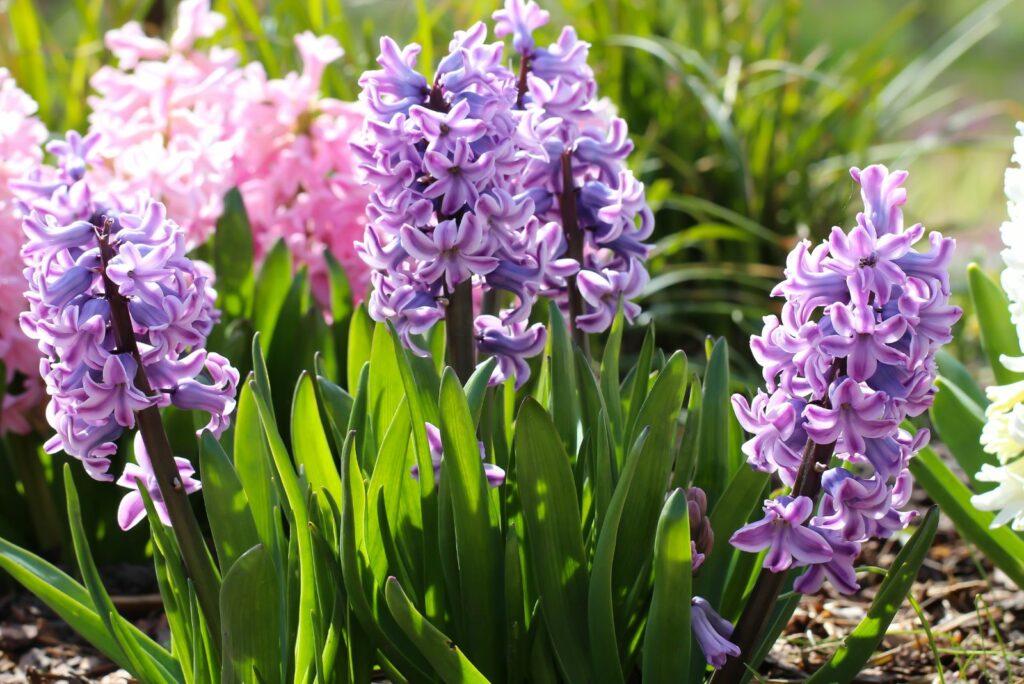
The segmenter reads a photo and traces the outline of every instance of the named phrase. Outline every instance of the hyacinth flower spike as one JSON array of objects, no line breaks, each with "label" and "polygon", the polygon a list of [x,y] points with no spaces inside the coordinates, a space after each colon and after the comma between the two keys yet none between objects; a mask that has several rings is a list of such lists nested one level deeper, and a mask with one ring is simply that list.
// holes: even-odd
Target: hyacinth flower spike
[{"label": "hyacinth flower spike", "polygon": [[632,149],[627,126],[598,99],[595,77],[587,62],[589,46],[567,27],[554,44],[538,47],[532,33],[550,20],[534,1],[508,0],[493,16],[497,37],[510,36],[519,61],[517,72],[509,68],[503,42],[488,43],[485,23],[457,32],[430,80],[416,70],[421,48],[416,44],[402,48],[387,36],[380,41],[379,68],[363,73],[361,99],[369,113],[360,138],[352,147],[370,192],[364,238],[355,248],[372,272],[368,311],[373,320],[391,322],[405,345],[418,352],[414,338],[440,320],[445,320],[447,362],[464,382],[474,370],[478,353],[500,359],[491,377],[493,385],[513,378],[519,387],[529,379],[527,359],[544,351],[547,329],[541,324],[528,325],[532,308],[541,296],[556,302],[567,318],[575,343],[586,350],[587,334],[608,329],[622,300],[626,317],[632,321],[640,312],[634,302],[648,282],[645,262],[654,221],[643,188],[624,163]]},{"label": "hyacinth flower spike", "polygon": [[[96,137],[72,134],[48,147],[58,160],[57,169],[40,169],[18,187],[27,241],[22,251],[28,288],[25,295],[30,307],[20,318],[24,334],[35,340],[43,359],[40,366],[50,399],[46,415],[56,434],[45,444],[48,452],[63,451],[82,462],[89,476],[106,482],[115,479],[109,471],[117,440],[126,429],[136,428],[136,464],[129,464],[117,484],[135,490],[126,495],[118,512],[119,526],[128,530],[145,516],[141,489],[152,499],[161,522],[171,526],[213,638],[219,643],[219,579],[187,496],[201,487],[188,460],[174,458],[159,412],[164,406],[205,410],[212,416],[206,428],[218,435],[229,425],[239,373],[221,356],[203,349],[217,314],[213,307],[215,295],[202,271],[185,254],[185,232],[166,217],[164,206],[151,200],[116,196],[90,185],[89,174]],[[43,173],[53,177],[50,183],[36,182]]]},{"label": "hyacinth flower spike", "polygon": [[906,418],[918,415],[930,407],[936,373],[935,352],[951,338],[950,328],[959,318],[961,310],[951,305],[947,268],[955,241],[931,232],[926,250],[918,253],[913,246],[925,233],[923,226],[902,227],[906,173],[876,165],[850,172],[860,185],[865,207],[852,230],[833,229],[829,239],[816,247],[804,240],[790,253],[784,279],[772,293],[786,299],[780,316],[766,317],[762,334],[751,339],[753,355],[762,366],[768,393],[760,391],[752,401],[739,394],[732,398],[739,424],[754,436],[742,446],[752,468],[777,475],[791,491],[764,504],[764,517],[736,531],[730,540],[734,547],[753,553],[766,551],[762,570],[730,639],[738,648],[736,652],[714,651],[719,660],[713,682],[731,682],[740,679],[760,638],[765,615],[770,614],[792,568],[804,569],[793,585],[798,592],[816,592],[826,580],[843,594],[858,591],[854,563],[863,543],[874,537],[886,538],[910,524],[916,514],[900,510],[907,504],[912,484],[907,464],[927,441],[926,429],[911,437],[898,427]]}]

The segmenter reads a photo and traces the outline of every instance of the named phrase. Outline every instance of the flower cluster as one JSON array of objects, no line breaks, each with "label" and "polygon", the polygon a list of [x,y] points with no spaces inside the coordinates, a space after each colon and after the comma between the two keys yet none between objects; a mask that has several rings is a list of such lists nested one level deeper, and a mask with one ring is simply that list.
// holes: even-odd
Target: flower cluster
[{"label": "flower cluster", "polygon": [[[0,263],[0,358],[3,362],[4,373],[0,380],[6,388],[0,413],[0,434],[9,431],[25,434],[31,430],[30,417],[40,405],[44,395],[37,375],[38,355],[35,344],[21,333],[18,317],[25,307],[23,298],[24,281],[19,260],[8,257]],[[26,93],[19,89],[8,71],[0,67],[0,152],[0,251],[7,255],[17,254],[22,242],[21,214],[9,185],[10,181],[24,176],[42,161],[42,145],[47,136],[47,128],[36,118],[37,105]]]},{"label": "flower cluster", "polygon": [[302,73],[290,73],[281,79],[267,79],[260,63],[249,64],[238,97],[240,104],[238,127],[245,131],[244,143],[236,149],[235,181],[241,192],[254,234],[257,259],[261,259],[279,238],[284,240],[297,263],[308,267],[314,294],[325,308],[329,306],[329,284],[324,252],[329,251],[344,267],[357,302],[363,298],[369,287],[369,271],[355,251],[354,243],[363,235],[367,191],[355,176],[356,163],[349,142],[361,128],[364,117],[359,105],[319,96],[324,69],[344,54],[334,37],[317,37],[307,31],[294,37],[303,62]]},{"label": "flower cluster", "polygon": [[[419,45],[401,48],[387,36],[381,40],[380,69],[362,75],[362,99],[369,111],[362,141],[354,146],[364,175],[372,190],[367,210],[369,221],[358,252],[373,271],[369,312],[374,319],[391,321],[407,344],[445,316],[445,308],[458,288],[472,285],[490,294],[473,325],[478,351],[498,358],[494,382],[514,376],[520,385],[528,377],[525,359],[541,352],[546,341],[543,327],[527,323],[537,296],[553,298],[568,308],[571,295],[581,302],[575,322],[580,329],[596,333],[608,327],[622,297],[635,298],[647,281],[644,240],[654,227],[642,186],[623,164],[632,147],[624,120],[607,116],[596,96],[596,85],[587,62],[588,46],[568,27],[549,48],[535,48],[531,33],[549,18],[533,3],[511,0],[494,15],[498,37],[511,34],[521,62],[518,75],[505,65],[502,42],[489,43],[483,22],[456,34],[430,82],[416,71]],[[627,300],[626,313],[632,318],[639,309]]]},{"label": "flower cluster", "polygon": [[[165,206],[147,198],[117,197],[90,185],[91,164],[97,161],[95,134],[84,138],[72,132],[62,141],[51,142],[47,149],[58,159],[57,169],[40,169],[14,185],[20,193],[26,238],[22,251],[29,309],[21,318],[22,331],[36,342],[43,357],[40,367],[50,399],[45,416],[57,434],[45,444],[50,453],[62,450],[81,461],[90,477],[112,481],[109,459],[123,430],[135,427],[137,412],[168,405],[210,413],[207,429],[219,435],[228,425],[239,375],[224,357],[202,349],[216,318],[208,276],[185,256],[185,233],[166,217]],[[129,467],[122,481],[139,477],[139,473]]]},{"label": "flower cluster", "polygon": [[253,229],[257,259],[261,259],[277,239],[284,239],[298,264],[309,268],[317,297],[326,307],[329,299],[324,251],[329,249],[346,269],[358,299],[368,287],[368,271],[354,251],[353,242],[362,234],[366,193],[353,177],[355,164],[348,141],[364,120],[357,106],[318,95],[325,67],[343,54],[334,38],[300,34],[295,40],[305,66],[301,74],[291,73],[282,79],[269,79],[260,63],[241,65],[237,51],[216,47],[197,49],[197,41],[215,36],[225,24],[224,16],[210,10],[210,0],[187,0],[178,5],[177,28],[168,42],[145,35],[135,21],[106,34],[106,45],[118,59],[118,65],[102,67],[92,78],[90,131],[102,135],[96,153],[103,161],[95,168],[93,184],[119,196],[144,192],[163,203],[184,229],[189,247],[207,240],[223,210],[223,195],[238,185]]},{"label": "flower cluster", "polygon": [[[997,456],[1000,465],[984,464],[976,479],[997,484],[995,489],[972,497],[972,502],[977,509],[997,512],[992,526],[1000,526],[1010,522],[1015,530],[1024,531],[1024,381],[1006,385],[989,387],[987,393],[991,402],[986,411],[987,420],[982,432],[981,441],[986,451]],[[1002,253],[1006,267],[1002,274],[1002,285],[1009,298],[1011,318],[1016,326],[1019,341],[1024,347],[1024,122],[1018,124],[1019,135],[1015,140],[1012,161],[1015,165],[1007,169],[1005,176],[1005,192],[1007,197],[1009,218],[1001,227],[1001,235],[1006,248]],[[1024,373],[1024,358],[1004,358],[1000,360],[1008,370]]]},{"label": "flower cluster", "polygon": [[[928,251],[916,252],[913,246],[926,232],[920,224],[903,229],[904,173],[876,165],[850,171],[860,186],[865,208],[850,232],[834,227],[828,240],[814,248],[805,240],[789,256],[784,280],[772,293],[786,299],[780,317],[766,316],[763,333],[751,339],[752,352],[761,365],[769,394],[760,390],[751,402],[737,394],[732,401],[740,424],[754,436],[742,446],[753,468],[777,474],[792,492],[765,503],[764,518],[735,532],[730,541],[735,547],[752,552],[767,550],[763,566],[773,572],[808,566],[795,587],[806,594],[817,590],[826,576],[839,591],[850,593],[858,588],[852,564],[863,542],[872,537],[886,537],[906,527],[916,514],[899,510],[908,502],[912,483],[906,464],[929,438],[926,429],[912,436],[899,427],[904,419],[924,412],[933,400],[936,350],[951,339],[951,328],[962,312],[949,304],[948,266],[955,242],[931,232]],[[840,465],[828,467],[834,455]]]},{"label": "flower cluster", "polygon": [[222,198],[234,185],[233,158],[245,135],[238,125],[236,93],[242,80],[239,55],[231,49],[197,50],[196,41],[213,36],[225,23],[224,17],[210,11],[209,0],[185,0],[178,7],[177,26],[169,42],[147,35],[136,21],[106,33],[105,44],[118,60],[117,66],[102,66],[89,80],[95,94],[88,98],[90,132],[99,134],[101,141],[94,151],[98,161],[90,177],[94,187],[103,186],[116,197],[145,192],[163,204],[183,229],[190,247],[206,241],[223,210]]}]

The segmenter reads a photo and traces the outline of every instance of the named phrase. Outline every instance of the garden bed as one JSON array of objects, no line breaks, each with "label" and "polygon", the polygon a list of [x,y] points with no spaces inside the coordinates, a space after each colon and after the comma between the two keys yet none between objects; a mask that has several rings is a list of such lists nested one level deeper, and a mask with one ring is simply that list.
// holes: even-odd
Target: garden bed
[{"label": "garden bed", "polygon": [[[931,641],[912,605],[907,604],[899,611],[884,642],[856,682],[939,682],[933,647],[938,650],[946,681],[987,682],[1021,681],[1024,676],[1024,595],[1001,573],[964,543],[945,519],[911,593],[930,623]],[[6,595],[0,602],[0,684],[56,682],[118,684],[134,680],[91,647],[33,597],[20,593]],[[839,641],[856,626],[873,598],[876,584],[869,575],[864,584],[869,585],[857,596],[843,596],[831,591],[805,598],[762,669],[769,681],[802,681],[831,655]],[[120,610],[141,629],[162,642],[169,636],[148,568],[119,567],[106,574]],[[887,568],[894,557],[898,542],[866,545],[861,563]]]}]

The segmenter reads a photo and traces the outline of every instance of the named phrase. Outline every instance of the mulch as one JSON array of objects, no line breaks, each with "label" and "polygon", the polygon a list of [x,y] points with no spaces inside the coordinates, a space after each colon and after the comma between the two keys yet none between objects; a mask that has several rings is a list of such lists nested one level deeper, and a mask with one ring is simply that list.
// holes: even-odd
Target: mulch
[{"label": "mulch", "polygon": [[[931,639],[914,609],[905,604],[896,617],[880,649],[856,681],[866,683],[893,682],[976,682],[980,684],[1024,681],[1024,592],[959,539],[949,522],[943,518],[936,540],[912,590],[931,631]],[[0,684],[88,683],[119,684],[133,681],[129,675],[94,650],[36,599],[19,592],[0,599]],[[863,592],[851,598],[828,591],[804,599],[763,667],[763,682],[801,681],[828,659],[845,636],[859,623],[876,591],[880,578],[862,574]],[[142,630],[165,643],[169,637],[150,568],[123,566],[107,570],[106,582],[120,610]],[[897,540],[866,545],[860,563],[888,568],[899,548]]]}]

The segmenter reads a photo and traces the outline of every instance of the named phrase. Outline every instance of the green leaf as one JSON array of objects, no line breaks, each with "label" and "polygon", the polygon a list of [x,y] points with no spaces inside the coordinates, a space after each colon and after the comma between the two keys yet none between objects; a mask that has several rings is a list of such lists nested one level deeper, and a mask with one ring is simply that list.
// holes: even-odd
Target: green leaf
[{"label": "green leaf", "polygon": [[655,544],[653,596],[645,630],[643,654],[643,682],[668,683],[684,682],[688,675],[692,640],[686,637],[691,631],[691,586],[692,566],[688,506],[686,490],[680,488],[673,491],[666,502],[659,521]]},{"label": "green leaf", "polygon": [[865,616],[827,663],[818,670],[806,682],[816,683],[853,681],[871,657],[885,636],[888,628],[911,588],[934,537],[938,525],[939,509],[934,505],[928,512],[915,532],[894,560]]},{"label": "green leaf", "polygon": [[[367,511],[375,514],[381,504],[387,515],[387,523],[393,532],[410,526],[417,531],[422,525],[419,508],[419,487],[409,472],[415,460],[409,449],[411,428],[407,402],[403,399],[383,439],[367,491]],[[369,523],[366,527],[366,549],[376,582],[383,583],[387,576],[388,566],[385,551],[387,540],[382,539],[383,530]]]},{"label": "green leaf", "polygon": [[577,445],[577,425],[579,417],[578,395],[576,390],[575,361],[567,325],[556,302],[549,301],[549,344],[551,383],[551,413],[567,453],[575,457]]},{"label": "green leaf", "polygon": [[279,314],[292,284],[292,272],[291,255],[283,240],[279,240],[274,245],[264,260],[255,282],[252,315],[254,329],[260,334],[261,346],[264,353],[269,352]]},{"label": "green leaf", "polygon": [[582,522],[571,469],[560,438],[551,418],[535,400],[527,397],[520,408],[515,433],[515,468],[525,526],[524,537],[533,580],[549,635],[562,672],[570,683],[594,681],[588,655],[588,639],[581,625],[586,624],[588,586],[585,555],[581,535]]},{"label": "green leaf", "polygon": [[369,363],[374,331],[374,324],[367,311],[365,302],[355,309],[351,321],[348,334],[347,370],[347,387],[350,393],[354,391],[358,384],[360,373],[364,364]]},{"label": "green leaf", "polygon": [[613,438],[617,444],[622,441],[623,425],[622,399],[620,385],[620,355],[624,321],[621,301],[605,345],[601,364],[600,379],[600,384],[612,431]]},{"label": "green leaf", "polygon": [[[632,382],[632,388],[630,394],[628,418],[626,424],[626,434],[625,448],[634,443],[639,432],[643,428],[643,424],[638,424],[639,413],[647,396],[655,338],[654,326],[650,325],[647,329],[637,363],[631,370]],[[620,398],[625,395],[625,391],[619,391]],[[624,450],[619,455],[620,459],[625,457]]]},{"label": "green leaf", "polygon": [[221,679],[225,681],[258,684],[275,680],[284,681],[285,674],[282,669],[284,658],[280,650],[281,643],[276,628],[280,620],[277,600],[267,600],[279,591],[273,560],[263,546],[259,545],[246,551],[224,576],[220,598],[220,607],[224,634]]},{"label": "green leaf", "polygon": [[[4,571],[48,606],[77,633],[121,667],[131,670],[132,664],[95,609],[88,591],[80,584],[51,564],[35,555],[0,538],[0,566]],[[143,647],[150,657],[163,659],[166,667],[174,665],[169,655],[157,644],[151,642]],[[135,636],[140,642],[146,637],[139,631]]]},{"label": "green leaf", "polygon": [[273,400],[274,415],[284,418],[289,415],[292,392],[303,370],[311,370],[316,347],[315,330],[317,319],[323,327],[322,315],[311,305],[309,284],[307,275],[304,269],[293,280],[276,322],[272,340],[266,355],[265,367],[268,371],[269,386],[275,391],[272,397],[267,393],[268,398]]},{"label": "green leaf", "polygon": [[502,603],[494,599],[502,593],[502,543],[496,524],[492,526],[489,493],[473,420],[462,386],[451,369],[446,369],[442,377],[440,397],[441,417],[441,433],[444,450],[444,481],[450,496],[456,543],[461,606],[459,613],[468,630],[464,636],[465,650],[491,679],[501,680],[504,670],[504,620]]},{"label": "green leaf", "polygon": [[593,671],[602,673],[608,682],[623,682],[624,678],[619,653],[619,639],[616,629],[615,604],[622,598],[613,594],[613,572],[615,552],[618,541],[619,528],[628,493],[641,458],[641,452],[650,432],[649,428],[643,430],[627,456],[624,468],[609,502],[601,525],[593,560],[588,593],[588,621]]},{"label": "green leaf", "polygon": [[639,455],[639,464],[627,497],[620,525],[619,538],[629,540],[628,544],[616,545],[613,587],[620,629],[627,624],[638,610],[635,600],[626,600],[629,591],[639,581],[648,581],[642,574],[649,570],[658,521],[673,463],[678,421],[687,386],[688,364],[686,356],[681,352],[675,352],[661,371],[638,413],[636,424],[640,431],[649,427],[651,432]]},{"label": "green leaf", "polygon": [[209,431],[204,431],[200,440],[200,468],[203,483],[202,492],[221,569],[228,569],[247,551],[261,542],[250,508],[249,502],[238,475],[221,446]]},{"label": "green leaf", "polygon": [[218,220],[213,241],[213,263],[217,277],[216,283],[218,306],[228,317],[235,318],[248,315],[253,295],[254,282],[253,277],[253,242],[251,228],[242,197],[237,188],[232,188],[224,198],[224,211]]},{"label": "green leaf", "polygon": [[984,409],[989,403],[984,391],[979,385],[968,368],[945,349],[939,349],[936,354],[936,360],[940,375],[963,392],[976,404]]},{"label": "green leaf", "polygon": [[1021,355],[1016,329],[1010,318],[1008,299],[999,285],[984,273],[978,265],[973,263],[968,266],[968,280],[971,294],[979,324],[982,344],[998,384],[1007,384],[1024,379],[1024,374],[1008,370],[999,360],[1002,355],[1016,357]]},{"label": "green leaf", "polygon": [[305,478],[314,491],[325,489],[335,501],[340,501],[342,497],[341,481],[320,416],[313,380],[308,373],[303,372],[296,387],[292,408],[292,445],[297,464],[303,469]]},{"label": "green leaf", "polygon": [[993,483],[977,481],[977,474],[983,464],[995,464],[996,458],[986,452],[981,445],[981,436],[985,421],[984,410],[959,388],[940,376],[936,382],[938,389],[929,413],[937,433],[969,477],[975,489],[979,491],[987,491],[993,487]]},{"label": "green leaf", "polygon": [[474,424],[479,424],[484,401],[491,376],[497,364],[496,356],[487,359],[478,366],[466,383],[465,392],[472,416]]},{"label": "green leaf", "polygon": [[[378,441],[382,438],[391,422],[399,405],[403,399],[405,394],[403,387],[396,340],[392,337],[387,326],[383,324],[377,324],[373,334],[368,389],[368,412],[373,433]],[[371,468],[375,454],[360,453],[361,464],[367,471]]]},{"label": "green leaf", "polygon": [[113,623],[123,621],[103,585],[99,572],[91,555],[86,532],[82,521],[81,510],[69,464],[64,464],[64,477],[68,516],[76,559],[93,606],[111,635],[115,638],[121,651],[131,666],[130,671],[142,679],[153,682],[180,682],[180,669],[163,649],[155,646],[150,639],[136,630],[127,629],[117,630]]},{"label": "green leaf", "polygon": [[[386,581],[385,596],[388,608],[398,624],[444,682],[476,683],[485,684],[489,681],[448,637],[438,630],[419,613],[403,591],[396,578],[392,577]],[[478,626],[486,631],[487,624]]]},{"label": "green leaf", "polygon": [[252,374],[242,385],[236,411],[233,455],[235,468],[248,500],[250,510],[259,536],[265,546],[273,548],[276,535],[275,507],[279,505],[278,482],[267,442],[263,432],[252,389]]},{"label": "green leaf", "polygon": [[703,489],[708,494],[708,506],[713,509],[718,500],[717,496],[722,490],[722,484],[729,481],[735,471],[741,469],[742,455],[732,453],[729,436],[732,413],[730,409],[729,385],[728,349],[724,339],[719,339],[715,343],[708,362],[703,385],[703,399],[701,404],[699,434],[696,455],[697,461],[694,485]]},{"label": "green leaf", "polygon": [[925,447],[910,461],[909,468],[916,481],[941,508],[954,524],[962,538],[978,547],[982,554],[1011,578],[1018,587],[1024,587],[1024,540],[1005,526],[990,528],[995,516],[992,512],[980,511],[971,504],[972,493],[944,463],[932,449]]},{"label": "green leaf", "polygon": [[357,461],[354,457],[354,436],[350,431],[342,447],[340,470],[342,477],[344,496],[342,501],[339,531],[339,551],[342,573],[350,608],[361,626],[376,648],[380,649],[385,657],[407,675],[426,678],[422,671],[386,630],[369,599],[374,591],[372,580],[369,576],[364,551],[364,537],[361,517],[365,511],[365,494],[361,472]]}]

